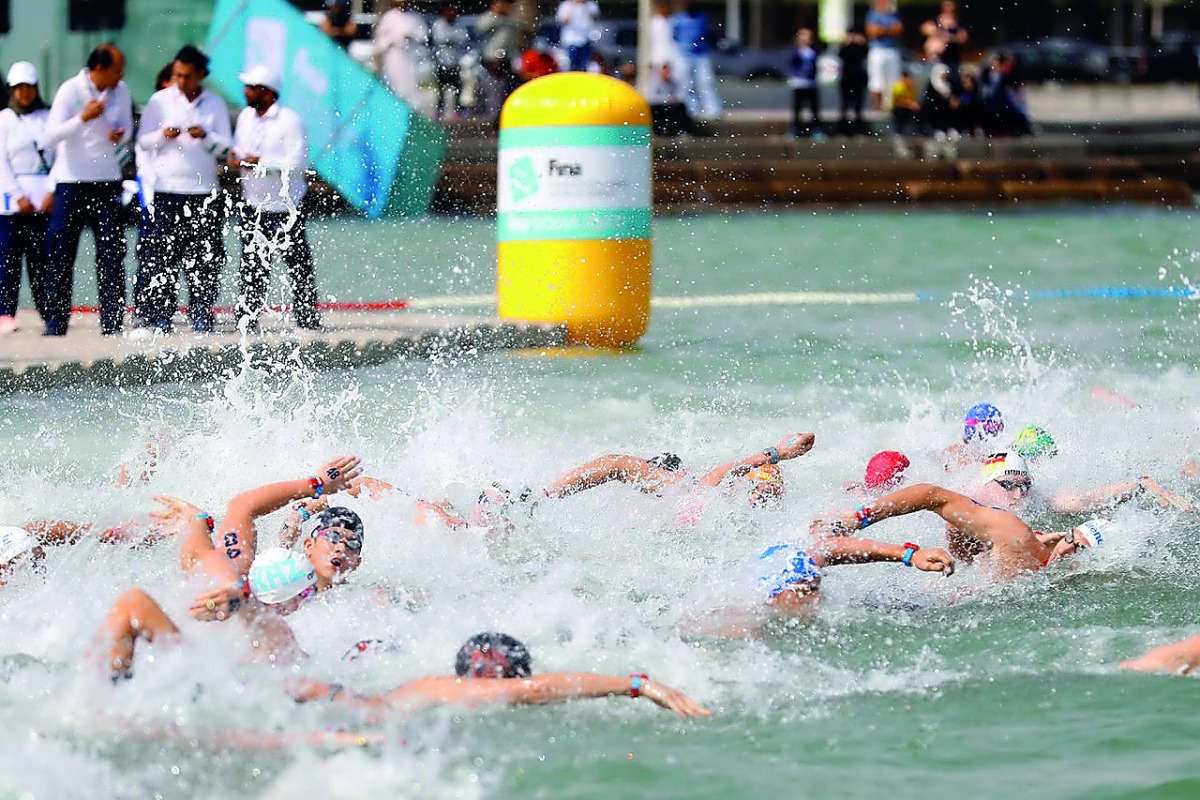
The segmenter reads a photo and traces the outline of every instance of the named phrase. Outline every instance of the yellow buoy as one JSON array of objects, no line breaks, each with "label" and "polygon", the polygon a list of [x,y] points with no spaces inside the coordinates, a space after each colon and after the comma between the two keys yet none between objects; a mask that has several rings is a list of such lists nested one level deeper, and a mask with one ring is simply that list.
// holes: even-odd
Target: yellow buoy
[{"label": "yellow buoy", "polygon": [[507,99],[500,117],[498,172],[498,311],[501,318],[566,323],[569,343],[616,347],[633,344],[645,332],[649,317],[651,276],[651,136],[649,106],[629,84],[606,76],[574,72],[545,76],[521,86]]}]

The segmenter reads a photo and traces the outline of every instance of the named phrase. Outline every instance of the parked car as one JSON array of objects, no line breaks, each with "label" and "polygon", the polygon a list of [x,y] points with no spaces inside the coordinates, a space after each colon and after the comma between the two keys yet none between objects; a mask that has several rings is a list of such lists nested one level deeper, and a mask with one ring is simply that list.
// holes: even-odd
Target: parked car
[{"label": "parked car", "polygon": [[1164,33],[1162,40],[1146,48],[1147,80],[1158,82],[1191,82],[1200,80],[1200,32],[1180,31]]},{"label": "parked car", "polygon": [[996,51],[1006,51],[1012,54],[1015,60],[1018,80],[1028,82],[1058,81],[1063,82],[1099,82],[1109,79],[1110,55],[1107,48],[1097,43],[1079,39],[1054,37],[1035,42],[1018,42],[991,49],[985,55],[988,61]]},{"label": "parked car", "polygon": [[762,49],[745,47],[735,40],[722,38],[717,40],[710,53],[715,72],[719,75],[749,80],[783,80],[787,75],[791,53],[791,48],[776,48]]}]

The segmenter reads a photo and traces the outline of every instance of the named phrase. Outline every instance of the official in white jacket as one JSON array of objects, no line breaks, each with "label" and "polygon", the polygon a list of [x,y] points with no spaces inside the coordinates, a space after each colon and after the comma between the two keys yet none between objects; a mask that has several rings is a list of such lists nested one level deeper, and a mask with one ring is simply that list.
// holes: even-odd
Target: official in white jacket
[{"label": "official in white jacket", "polygon": [[126,58],[114,44],[102,44],[90,53],[85,69],[65,82],[56,93],[46,125],[46,145],[56,145],[56,159],[50,172],[55,184],[55,199],[49,224],[48,241],[50,260],[46,283],[46,336],[65,336],[71,316],[74,264],[83,227],[91,227],[95,240],[102,335],[118,334],[123,328],[126,291],[125,255],[127,250],[122,215],[120,153],[130,138],[133,124],[130,94],[122,80]]},{"label": "official in white jacket", "polygon": [[208,71],[209,58],[192,45],[186,45],[175,55],[171,85],[153,94],[143,110],[137,145],[154,160],[153,199],[147,198],[143,229],[151,240],[143,249],[146,254],[145,297],[139,299],[138,315],[144,323],[170,334],[178,296],[179,273],[182,268],[190,288],[188,308],[192,328],[200,334],[213,331],[213,309],[219,289],[220,272],[226,257],[224,242],[224,214],[217,177],[217,161],[226,159],[231,143],[231,126],[225,101],[202,86]]},{"label": "official in white jacket", "polygon": [[39,93],[37,68],[28,61],[19,61],[12,65],[6,77],[11,95],[8,107],[0,112],[0,335],[17,330],[15,315],[18,305],[22,266],[24,261],[35,306],[45,321],[44,284],[47,267],[47,234],[49,215],[54,199],[49,171],[55,155],[45,145],[45,126],[49,111]]},{"label": "official in white jacket", "polygon": [[306,218],[301,205],[307,190],[305,174],[309,165],[305,129],[298,113],[278,103],[281,77],[266,65],[257,65],[241,75],[247,107],[238,115],[229,163],[239,168],[242,197],[239,223],[241,244],[240,289],[237,301],[238,327],[249,332],[258,331],[258,316],[265,307],[271,261],[277,252],[283,257],[292,289],[293,314],[298,328],[320,329],[320,320],[316,307],[317,292],[311,251],[306,234]]}]

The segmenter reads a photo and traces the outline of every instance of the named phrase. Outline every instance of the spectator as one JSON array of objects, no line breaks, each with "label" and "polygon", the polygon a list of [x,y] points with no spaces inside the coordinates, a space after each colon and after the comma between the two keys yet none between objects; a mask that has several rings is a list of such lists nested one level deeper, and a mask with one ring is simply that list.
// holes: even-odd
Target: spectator
[{"label": "spectator", "polygon": [[373,33],[376,50],[381,61],[380,72],[385,82],[394,94],[414,108],[421,108],[423,101],[420,92],[420,70],[426,54],[429,32],[422,16],[411,8],[410,0],[391,0],[392,6],[378,18]]},{"label": "spectator", "polygon": [[481,15],[476,24],[476,31],[484,40],[481,56],[484,69],[484,79],[482,88],[484,113],[491,119],[498,119],[501,106],[515,86],[513,59],[519,52],[518,39],[528,31],[528,25],[512,15],[512,0],[493,0],[489,10]]},{"label": "spectator", "polygon": [[922,24],[921,32],[925,37],[924,50],[927,61],[939,61],[949,69],[951,82],[956,84],[961,70],[962,54],[969,37],[967,29],[959,22],[955,0],[942,0],[939,13],[937,17]]},{"label": "spectator", "polygon": [[982,133],[983,113],[983,106],[981,94],[978,87],[978,81],[974,72],[970,68],[960,72],[960,81],[959,102],[956,117],[955,126],[962,135],[978,135]]},{"label": "spectator", "polygon": [[715,75],[708,50],[708,25],[706,15],[694,8],[693,0],[681,0],[680,9],[671,19],[673,39],[679,51],[680,80],[685,104],[692,119],[717,119],[721,113],[721,100],[716,89]]},{"label": "spectator", "polygon": [[[841,110],[840,120],[842,132],[848,135],[862,133],[864,129],[863,113],[864,95],[867,85],[867,39],[860,28],[852,28],[840,47],[838,53],[841,64],[840,80]],[[849,120],[849,112],[852,108],[854,113],[853,123]]]},{"label": "spectator", "polygon": [[155,193],[149,209],[147,274],[144,306],[137,309],[142,322],[170,334],[177,301],[179,271],[182,266],[189,285],[189,318],[195,333],[210,333],[213,328],[213,310],[219,287],[220,271],[225,260],[224,221],[217,177],[217,161],[226,159],[232,139],[228,109],[223,99],[205,89],[203,82],[208,74],[209,58],[192,45],[185,45],[175,56],[172,85],[155,93],[146,104],[139,126],[138,146],[154,157]]},{"label": "spectator", "polygon": [[[139,310],[148,307],[147,289],[154,259],[151,215],[153,208],[155,188],[154,155],[135,141],[134,150],[139,207],[135,253],[137,264],[133,295],[134,312],[129,321],[130,328],[138,329],[152,323],[142,319]],[[156,76],[152,94],[173,85],[174,61],[171,61],[159,70]]]},{"label": "spectator", "polygon": [[1019,96],[1019,88],[1015,78],[1015,60],[1009,52],[996,53],[980,75],[980,91],[982,99],[983,124],[984,132],[989,136],[1015,136],[1026,135],[1032,132],[1028,117]]},{"label": "spectator", "polygon": [[352,17],[348,0],[325,0],[325,18],[321,21],[320,30],[344,49],[348,49],[351,42],[356,38],[358,31],[358,26]]},{"label": "spectator", "polygon": [[[792,101],[792,120],[790,133],[793,138],[809,134],[814,138],[824,138],[820,120],[817,78],[817,62],[818,54],[813,45],[813,31],[808,28],[801,28],[796,32],[795,45],[789,58],[787,83],[791,89]],[[801,115],[806,109],[810,116],[810,124],[802,126]]]},{"label": "spectator", "polygon": [[[433,21],[431,28],[431,40],[437,85],[436,119],[456,118],[461,110],[462,81],[461,76],[462,61],[469,49],[469,35],[466,29],[457,24],[458,12],[454,3],[446,3],[442,8],[439,17]],[[447,112],[447,95],[453,99]]]},{"label": "spectator", "polygon": [[54,202],[53,187],[49,175],[54,156],[45,143],[45,127],[49,113],[38,89],[38,74],[35,66],[27,61],[17,61],[10,67],[6,80],[11,94],[8,107],[0,112],[0,192],[3,196],[0,206],[0,334],[13,333],[18,327],[15,317],[18,306],[23,260],[34,304],[45,323],[44,283],[47,266],[47,235],[49,214]]},{"label": "spectator", "polygon": [[672,34],[672,24],[670,18],[670,5],[664,0],[659,0],[655,5],[650,22],[649,59],[652,75],[657,74],[658,68],[663,64],[670,64],[673,72],[677,69],[677,65],[679,61],[679,51]]},{"label": "spectator", "polygon": [[133,122],[130,94],[122,80],[126,58],[114,44],[101,44],[90,53],[85,68],[58,88],[46,125],[46,146],[56,145],[56,157],[51,173],[56,190],[48,231],[49,265],[46,280],[46,336],[65,336],[71,315],[74,264],[83,227],[91,227],[95,240],[101,335],[113,335],[122,332],[126,290],[124,260],[126,252],[121,199],[121,168],[118,149],[129,141]]},{"label": "spectator", "polygon": [[244,332],[258,332],[258,316],[264,308],[272,254],[281,252],[292,288],[292,310],[298,327],[313,330],[321,328],[316,306],[317,293],[312,258],[307,238],[305,214],[300,206],[307,189],[305,175],[308,166],[307,139],[300,115],[279,103],[280,77],[266,65],[259,65],[240,75],[247,106],[238,116],[229,164],[239,168],[243,201],[240,211],[240,235],[241,243],[240,290],[237,302],[238,325]]},{"label": "spectator", "polygon": [[921,116],[921,132],[925,134],[940,132],[944,134],[953,129],[959,101],[950,81],[950,71],[946,65],[935,62],[932,67],[929,80],[922,96],[920,118]]},{"label": "spectator", "polygon": [[920,112],[921,108],[915,83],[910,72],[906,69],[902,73],[900,78],[892,87],[890,98],[894,129],[894,133],[899,136],[915,134],[919,132]]},{"label": "spectator", "polygon": [[866,16],[866,37],[868,41],[867,68],[869,88],[874,109],[883,109],[887,94],[901,78],[900,37],[903,31],[903,25],[898,15],[893,11],[892,0],[875,0],[874,7]]},{"label": "spectator", "polygon": [[591,61],[592,47],[592,39],[600,13],[598,5],[594,0],[562,0],[557,10],[556,18],[560,26],[560,43],[566,50],[568,61],[568,71],[587,71]]},{"label": "spectator", "polygon": [[670,137],[690,133],[692,128],[692,123],[682,99],[681,91],[673,75],[671,62],[663,62],[656,67],[651,81],[648,99],[650,104],[653,133],[657,135]]}]

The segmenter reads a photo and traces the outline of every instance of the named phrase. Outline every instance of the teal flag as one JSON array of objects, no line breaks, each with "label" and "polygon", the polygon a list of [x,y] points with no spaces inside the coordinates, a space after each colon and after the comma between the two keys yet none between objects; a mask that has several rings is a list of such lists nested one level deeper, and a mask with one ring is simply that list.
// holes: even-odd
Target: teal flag
[{"label": "teal flag", "polygon": [[266,64],[282,76],[280,101],[300,114],[307,128],[311,162],[321,177],[336,188],[352,205],[374,218],[386,213],[422,214],[428,207],[444,148],[444,134],[440,127],[412,110],[284,0],[217,0],[207,42],[211,65],[210,82],[231,101],[242,102],[242,86],[237,76],[253,65]]}]

